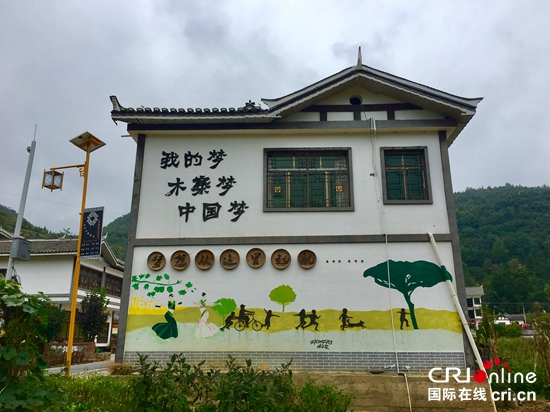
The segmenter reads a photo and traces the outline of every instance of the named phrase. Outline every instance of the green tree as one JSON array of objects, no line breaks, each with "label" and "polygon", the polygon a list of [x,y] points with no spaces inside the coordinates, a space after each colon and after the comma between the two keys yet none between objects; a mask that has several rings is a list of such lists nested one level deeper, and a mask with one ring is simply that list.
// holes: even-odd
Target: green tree
[{"label": "green tree", "polygon": [[544,299],[544,286],[536,287],[539,282],[536,278],[535,274],[524,265],[520,263],[518,259],[514,258],[504,265],[493,265],[490,269],[490,273],[485,282],[488,290],[486,293],[485,300],[497,313],[521,313],[522,309],[532,310],[536,301],[542,302]]},{"label": "green tree", "polygon": [[100,290],[94,289],[87,292],[85,297],[81,303],[81,309],[77,312],[76,321],[84,334],[85,338],[85,341],[89,342],[93,341],[94,337],[105,329],[108,317],[107,306],[110,301],[106,297],[106,292],[104,288]]},{"label": "green tree", "polygon": [[503,263],[508,260],[509,252],[501,238],[499,236],[495,236],[495,239],[490,253],[492,261],[496,263]]},{"label": "green tree", "polygon": [[444,266],[439,267],[433,263],[425,261],[420,261],[410,262],[389,260],[366,270],[363,275],[365,278],[370,276],[374,278],[375,283],[387,288],[395,289],[402,293],[409,308],[411,319],[414,329],[418,329],[417,322],[414,311],[414,305],[410,299],[411,295],[417,287],[431,287],[439,283],[448,280],[452,280],[452,277]]},{"label": "green tree", "polygon": [[295,301],[296,297],[296,294],[290,286],[284,284],[277,287],[270,292],[269,296],[272,301],[278,303],[282,305],[282,311],[284,314],[284,310],[287,305]]},{"label": "green tree", "polygon": [[230,298],[220,298],[214,302],[212,309],[219,313],[222,318],[223,322],[225,322],[225,317],[237,308],[237,305],[234,299]]},{"label": "green tree", "polygon": [[42,335],[47,342],[51,342],[55,340],[60,334],[67,316],[67,312],[63,311],[55,304],[49,301],[43,301],[42,306],[41,312],[46,316],[48,320],[47,324],[43,324],[39,329],[40,334]]}]

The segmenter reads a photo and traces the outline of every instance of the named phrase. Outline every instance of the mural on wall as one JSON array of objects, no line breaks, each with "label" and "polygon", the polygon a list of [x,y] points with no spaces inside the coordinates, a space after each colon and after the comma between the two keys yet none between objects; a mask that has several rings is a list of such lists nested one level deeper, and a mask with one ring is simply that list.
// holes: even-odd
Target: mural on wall
[{"label": "mural on wall", "polygon": [[174,338],[178,337],[178,330],[176,321],[174,318],[174,314],[177,305],[181,305],[181,302],[176,303],[173,292],[177,289],[177,295],[184,296],[189,292],[194,293],[196,289],[194,288],[192,282],[187,282],[184,286],[182,280],[178,280],[174,282],[170,282],[170,275],[166,274],[155,276],[153,281],[151,274],[142,274],[132,277],[132,289],[139,290],[141,286],[147,292],[147,296],[153,298],[158,294],[169,293],[169,299],[167,303],[168,309],[164,315],[165,322],[159,322],[152,326],[153,331],[162,339]]},{"label": "mural on wall", "polygon": [[234,312],[237,307],[235,300],[231,298],[220,298],[214,302],[214,306],[211,308],[218,313],[222,317],[222,321],[226,324],[226,317],[231,314],[234,316]]},{"label": "mural on wall", "polygon": [[[411,296],[415,289],[419,287],[431,287],[437,284],[448,280],[452,281],[452,277],[443,265],[440,267],[433,263],[425,261],[417,261],[413,262],[388,260],[366,270],[363,275],[365,277],[373,277],[375,282],[381,286],[397,290],[402,293],[408,305],[411,321],[414,329],[418,329],[414,305],[411,300]],[[403,308],[400,312],[401,328],[406,320],[405,316],[406,312]]]},{"label": "mural on wall", "polygon": [[295,301],[296,297],[296,294],[293,289],[289,286],[283,284],[274,289],[270,292],[269,296],[272,301],[282,305],[282,312],[284,313],[286,306]]},{"label": "mural on wall", "polygon": [[[407,304],[380,310],[376,304],[369,300],[368,309],[361,306],[333,308],[328,307],[308,308],[310,289],[299,289],[300,284],[282,284],[264,289],[260,283],[254,292],[264,298],[256,301],[270,304],[249,306],[246,300],[239,301],[227,296],[218,298],[211,303],[207,302],[207,294],[212,295],[217,286],[205,279],[205,285],[172,279],[168,274],[141,274],[132,278],[132,286],[134,293],[130,307],[127,331],[140,337],[133,341],[137,351],[145,341],[152,351],[161,339],[168,345],[184,345],[189,350],[258,350],[266,345],[281,350],[374,350],[386,350],[385,341],[391,337],[388,333],[400,332],[399,345],[421,351],[431,344],[437,350],[448,347],[459,348],[462,343],[460,332],[461,326],[457,313],[447,309],[425,308],[419,297],[415,308],[413,292],[419,287],[429,288],[453,278],[445,268],[426,261],[394,261],[390,260],[369,268],[354,275],[358,280],[371,277],[378,286],[370,284],[368,294],[379,297],[381,303],[388,298],[377,290],[381,286],[401,292]],[[178,297],[184,296],[189,292],[195,292],[198,286],[204,290],[199,301],[192,304],[179,302]],[[300,309],[288,310],[296,304],[301,305]],[[176,350],[181,346],[168,346]],[[388,267],[390,274],[388,282]]]},{"label": "mural on wall", "polygon": [[[175,181],[167,181],[168,190],[165,194],[167,197],[191,194],[192,199],[210,193],[216,179],[201,173],[188,180],[188,184],[180,177],[175,177]],[[180,156],[176,151],[161,151],[160,168],[164,170],[178,169],[181,163]],[[223,205],[218,202],[202,202],[202,220],[205,222],[211,219],[219,219]],[[234,200],[229,202],[228,212],[233,214],[232,222],[237,222],[249,207],[244,200]],[[238,183],[233,175],[226,176],[224,175],[217,178],[218,182],[215,186],[221,190],[218,195],[223,197]],[[203,157],[199,152],[193,154],[190,150],[182,156],[184,169],[202,167]],[[207,160],[213,164],[209,167],[212,171],[217,168],[228,154],[222,149],[218,150],[210,150]],[[186,200],[184,205],[178,205],[179,217],[185,217],[185,223],[188,223],[191,214],[195,213],[198,207]],[[188,192],[185,191],[189,188]]]},{"label": "mural on wall", "polygon": [[206,293],[202,292],[202,297],[199,302],[200,316],[196,326],[194,335],[197,340],[204,340],[204,339],[215,335],[219,332],[219,328],[215,324],[211,323],[207,323],[210,314],[209,313],[206,307]]},{"label": "mural on wall", "polygon": [[348,311],[347,308],[343,308],[342,313],[339,317],[342,323],[341,326],[341,330],[343,331],[347,328],[353,328],[357,327],[362,329],[366,329],[365,323],[362,319],[357,322],[352,322],[349,320],[354,318],[353,317],[348,315]]}]

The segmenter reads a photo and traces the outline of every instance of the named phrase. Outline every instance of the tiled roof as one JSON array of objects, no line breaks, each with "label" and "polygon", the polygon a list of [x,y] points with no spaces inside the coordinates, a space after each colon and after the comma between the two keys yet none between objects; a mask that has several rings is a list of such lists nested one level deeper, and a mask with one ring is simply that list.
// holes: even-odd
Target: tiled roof
[{"label": "tiled roof", "polygon": [[115,122],[118,121],[142,123],[144,119],[146,123],[158,123],[160,119],[163,124],[172,120],[191,122],[202,122],[207,118],[211,123],[214,119],[221,118],[225,123],[233,119],[240,122],[244,121],[261,122],[266,121],[266,114],[270,111],[263,108],[250,100],[243,107],[233,108],[177,108],[140,107],[136,108],[128,107],[123,107],[119,102],[117,96],[109,96],[113,105],[112,118]]},{"label": "tiled roof", "polygon": [[459,125],[450,138],[451,142],[475,114],[476,106],[483,98],[465,98],[454,95],[374,69],[365,65],[358,64],[290,94],[276,99],[261,99],[270,108],[264,109],[250,101],[240,108],[175,109],[141,107],[136,109],[121,106],[116,96],[110,96],[113,107],[111,114],[113,122],[122,121],[128,123],[149,125],[160,124],[179,124],[177,125],[200,123],[204,124],[229,123],[269,123],[288,116],[350,87],[358,85],[374,92],[389,96],[399,101],[411,103],[449,118],[459,120]]},{"label": "tiled roof", "polygon": [[[26,239],[31,243],[31,255],[76,255],[76,252],[78,244],[78,239],[44,239],[27,237]],[[101,253],[102,257],[113,267],[124,268],[125,262],[117,258],[110,246],[105,239],[103,239]],[[11,240],[4,241],[0,241],[0,256],[8,256],[11,248]]]},{"label": "tiled roof", "polygon": [[[78,241],[77,239],[31,239],[31,254],[76,254],[76,252]],[[11,247],[11,241],[0,241],[0,255],[8,255]]]}]

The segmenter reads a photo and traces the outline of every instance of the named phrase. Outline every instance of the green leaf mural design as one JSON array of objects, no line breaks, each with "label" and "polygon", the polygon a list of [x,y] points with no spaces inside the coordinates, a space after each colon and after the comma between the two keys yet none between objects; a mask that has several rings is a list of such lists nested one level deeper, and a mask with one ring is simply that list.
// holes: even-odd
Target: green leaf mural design
[{"label": "green leaf mural design", "polygon": [[270,292],[269,296],[272,301],[278,303],[282,305],[282,312],[284,313],[285,306],[295,301],[296,297],[296,294],[290,286],[284,284],[277,287]]},{"label": "green leaf mural design", "polygon": [[230,298],[220,298],[214,302],[212,309],[219,313],[222,319],[224,323],[227,315],[236,310],[237,305],[234,299]]},{"label": "green leaf mural design", "polygon": [[[137,276],[132,276],[132,288],[138,291],[141,285],[145,291],[149,291],[146,296],[153,297],[158,293],[165,293],[163,292],[173,293],[175,289],[174,286],[181,285],[182,289],[178,290],[178,295],[185,295],[189,289],[193,293],[195,290],[192,283],[188,282],[184,285],[182,285],[182,280],[178,280],[174,282],[170,282],[170,275],[166,274],[156,276],[154,281],[148,279],[152,276],[149,274],[141,274]],[[150,290],[151,286],[153,290]]]},{"label": "green leaf mural design", "polygon": [[[391,260],[381,263],[364,271],[363,277],[373,277],[375,281],[378,285],[400,291],[403,295],[409,308],[411,319],[414,329],[418,329],[418,325],[416,319],[414,311],[414,305],[410,298],[415,289],[419,287],[431,287],[447,280],[453,280],[451,275],[446,269],[444,265],[440,267],[432,262],[422,261],[409,262],[405,261],[396,261]],[[388,278],[388,266],[390,274]]]}]

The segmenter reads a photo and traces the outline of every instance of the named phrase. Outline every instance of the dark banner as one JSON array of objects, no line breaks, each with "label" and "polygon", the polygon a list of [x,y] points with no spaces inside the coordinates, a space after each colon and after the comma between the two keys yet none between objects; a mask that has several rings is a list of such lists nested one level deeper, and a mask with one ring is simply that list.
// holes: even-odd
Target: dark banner
[{"label": "dark banner", "polygon": [[82,240],[80,252],[80,259],[95,259],[100,258],[101,252],[102,230],[103,217],[104,207],[98,207],[96,208],[85,209],[82,230]]}]

